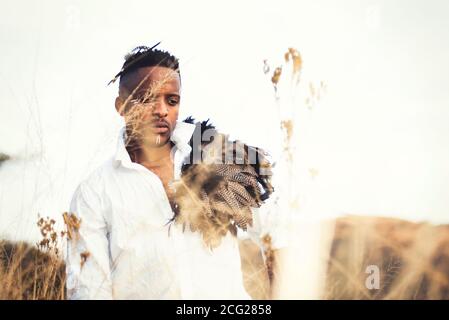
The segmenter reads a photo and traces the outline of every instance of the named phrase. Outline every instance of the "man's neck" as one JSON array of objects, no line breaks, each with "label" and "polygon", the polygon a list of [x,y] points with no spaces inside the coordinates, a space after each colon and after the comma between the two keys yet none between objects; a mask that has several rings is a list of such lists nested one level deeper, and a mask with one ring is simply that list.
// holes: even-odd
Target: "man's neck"
[{"label": "man's neck", "polygon": [[173,163],[171,157],[171,147],[174,145],[170,141],[163,146],[158,147],[150,146],[142,146],[141,151],[138,157],[138,163],[142,165],[151,171],[158,176],[164,188],[170,203],[172,206],[173,191],[170,187],[170,183],[173,179],[174,175],[174,168]]},{"label": "man's neck", "polygon": [[147,167],[159,167],[162,165],[166,165],[169,163],[172,144],[169,140],[167,143],[162,146],[147,146],[143,145],[140,150],[139,154],[137,158],[137,162]]}]

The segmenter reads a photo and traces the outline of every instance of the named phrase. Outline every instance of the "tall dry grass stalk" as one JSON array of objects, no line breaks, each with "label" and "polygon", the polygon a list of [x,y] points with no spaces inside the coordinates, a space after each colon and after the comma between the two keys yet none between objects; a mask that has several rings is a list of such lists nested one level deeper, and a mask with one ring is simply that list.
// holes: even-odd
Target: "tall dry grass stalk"
[{"label": "tall dry grass stalk", "polygon": [[[278,196],[276,200],[280,211],[272,214],[278,215],[284,227],[282,231],[289,235],[290,241],[288,247],[276,253],[275,265],[277,270],[269,270],[270,274],[278,274],[274,278],[273,298],[304,299],[318,298],[320,289],[324,286],[323,281],[325,270],[322,257],[330,243],[330,239],[323,240],[323,235],[330,235],[327,231],[329,227],[322,228],[314,212],[305,212],[303,208],[304,190],[298,189],[298,182],[303,179],[304,162],[298,153],[299,143],[303,136],[305,126],[301,127],[300,122],[304,120],[303,116],[312,111],[321,98],[325,90],[325,84],[321,81],[318,86],[303,79],[303,58],[297,49],[289,47],[282,56],[282,62],[274,68],[270,67],[268,61],[264,60],[264,73],[268,76],[274,89],[275,107],[273,111],[273,118],[277,122],[281,135],[282,151],[276,162],[274,178]],[[265,256],[273,257],[268,241]],[[318,170],[314,167],[313,174],[317,175]],[[269,259],[266,265],[271,268]]]},{"label": "tall dry grass stalk", "polygon": [[[294,113],[298,110],[312,111],[326,90],[326,84],[321,81],[318,86],[311,83],[302,87],[300,77],[303,61],[296,49],[289,48],[285,55],[285,64],[275,68],[270,79],[274,88],[280,127],[283,133],[284,148],[280,164],[285,167],[282,179],[282,195],[287,198],[284,210],[294,217],[291,224],[291,243],[282,260],[281,270],[284,278],[278,289],[277,297],[284,298],[365,299],[449,299],[449,226],[433,226],[425,223],[419,224],[394,219],[361,217],[351,217],[334,220],[324,219],[320,220],[301,209],[302,204],[295,189],[296,172],[300,166],[301,159],[295,156],[294,148],[298,138],[298,120]],[[366,273],[373,267],[379,269],[380,281],[380,289],[372,288],[367,281],[370,274]],[[304,103],[295,99],[297,90],[307,94]],[[285,81],[288,77],[285,71],[289,64],[291,72],[290,88]],[[319,171],[315,167],[308,170],[315,179]],[[270,67],[265,60],[264,72],[269,75]],[[291,92],[283,90],[287,87]]]},{"label": "tall dry grass stalk", "polygon": [[0,300],[56,300],[65,299],[65,265],[61,258],[51,253],[40,250],[24,242],[14,243],[6,241],[0,241]]}]

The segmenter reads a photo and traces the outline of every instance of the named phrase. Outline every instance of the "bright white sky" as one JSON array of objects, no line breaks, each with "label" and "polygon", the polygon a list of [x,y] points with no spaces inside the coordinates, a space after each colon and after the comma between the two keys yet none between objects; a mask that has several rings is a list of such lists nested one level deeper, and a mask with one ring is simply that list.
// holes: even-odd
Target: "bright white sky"
[{"label": "bright white sky", "polygon": [[[295,106],[298,164],[296,186],[302,211],[308,214],[368,214],[449,223],[449,41],[449,1],[373,0],[315,1],[172,1],[168,2],[130,1],[0,1],[0,43],[2,55],[0,62],[0,152],[12,155],[14,159],[0,166],[0,231],[12,237],[31,237],[36,214],[55,216],[66,210],[75,187],[84,176],[110,155],[115,146],[120,120],[113,107],[117,86],[105,87],[107,83],[120,68],[124,54],[136,45],[150,45],[162,40],[161,48],[171,51],[181,59],[183,89],[182,116],[193,115],[199,119],[211,118],[222,131],[231,133],[242,140],[268,148],[276,155],[281,148],[273,89],[268,77],[262,73],[262,61],[267,58],[273,66],[282,63],[283,54],[291,45],[301,52],[304,62],[302,86],[280,98],[283,104],[292,93],[297,97]],[[309,111],[303,102],[309,80],[317,83],[322,80],[327,84],[327,91],[320,102]],[[314,178],[308,173],[311,168],[318,171]]]}]

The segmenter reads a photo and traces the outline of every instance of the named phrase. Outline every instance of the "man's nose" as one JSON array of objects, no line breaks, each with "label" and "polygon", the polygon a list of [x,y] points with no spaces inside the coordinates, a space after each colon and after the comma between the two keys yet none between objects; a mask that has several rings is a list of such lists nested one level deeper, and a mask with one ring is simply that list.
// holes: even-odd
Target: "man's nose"
[{"label": "man's nose", "polygon": [[156,101],[153,107],[153,115],[159,117],[159,118],[163,118],[167,116],[168,114],[168,107],[164,101],[159,101]]}]

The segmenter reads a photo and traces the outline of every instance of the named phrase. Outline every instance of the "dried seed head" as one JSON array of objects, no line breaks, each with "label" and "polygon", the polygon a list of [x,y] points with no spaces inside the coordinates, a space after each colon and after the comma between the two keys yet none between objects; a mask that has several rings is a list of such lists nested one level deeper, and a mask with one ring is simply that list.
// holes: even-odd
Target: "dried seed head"
[{"label": "dried seed head", "polygon": [[81,219],[78,219],[76,215],[72,213],[63,212],[63,217],[65,225],[66,223],[67,229],[67,235],[70,240],[78,239],[78,232],[80,227],[81,221]]},{"label": "dried seed head", "polygon": [[91,252],[85,251],[80,254],[81,260],[81,266],[82,268],[90,255],[90,253]]}]

